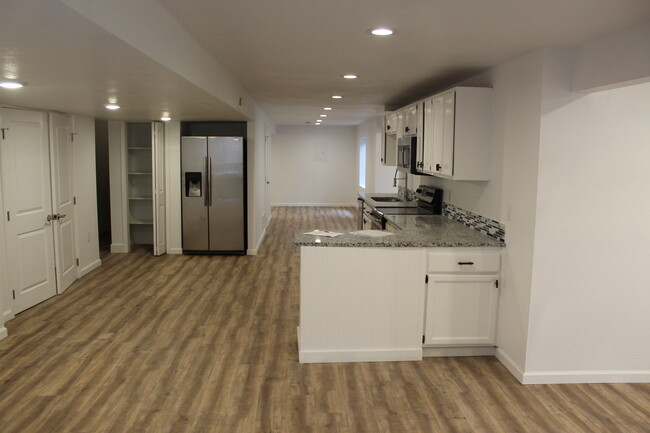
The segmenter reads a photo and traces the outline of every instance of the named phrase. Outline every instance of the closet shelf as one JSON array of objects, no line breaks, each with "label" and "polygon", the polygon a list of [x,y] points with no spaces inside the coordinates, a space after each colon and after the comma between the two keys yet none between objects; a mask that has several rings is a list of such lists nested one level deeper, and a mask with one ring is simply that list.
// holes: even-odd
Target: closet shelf
[{"label": "closet shelf", "polygon": [[134,225],[152,225],[153,223],[153,221],[140,220],[134,218],[130,218],[129,223],[129,224]]}]

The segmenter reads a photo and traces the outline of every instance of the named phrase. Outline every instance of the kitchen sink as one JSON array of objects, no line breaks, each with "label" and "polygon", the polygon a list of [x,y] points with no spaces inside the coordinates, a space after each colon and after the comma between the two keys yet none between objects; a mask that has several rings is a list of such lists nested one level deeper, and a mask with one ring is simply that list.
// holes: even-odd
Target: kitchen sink
[{"label": "kitchen sink", "polygon": [[403,202],[404,200],[400,198],[396,197],[392,197],[388,196],[390,197],[369,197],[376,202]]}]

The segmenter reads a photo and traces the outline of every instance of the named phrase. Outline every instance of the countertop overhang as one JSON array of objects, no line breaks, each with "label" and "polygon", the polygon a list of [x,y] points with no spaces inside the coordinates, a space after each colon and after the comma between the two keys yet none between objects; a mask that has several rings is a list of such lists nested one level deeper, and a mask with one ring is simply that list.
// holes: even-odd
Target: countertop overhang
[{"label": "countertop overhang", "polygon": [[295,238],[295,245],[300,246],[335,247],[477,247],[504,247],[505,243],[445,217],[440,215],[386,215],[385,217],[401,228],[401,230],[378,238],[352,234],[355,230],[334,230],[343,234],[336,237],[320,237],[303,234],[314,229],[308,229],[296,231]]}]

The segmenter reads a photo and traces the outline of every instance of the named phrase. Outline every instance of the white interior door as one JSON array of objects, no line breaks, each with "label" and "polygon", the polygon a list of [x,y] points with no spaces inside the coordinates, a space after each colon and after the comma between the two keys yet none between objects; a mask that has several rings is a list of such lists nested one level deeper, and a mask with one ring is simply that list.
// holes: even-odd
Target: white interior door
[{"label": "white interior door", "polygon": [[154,246],[154,255],[158,256],[166,253],[166,201],[165,178],[164,133],[164,126],[158,123],[153,123],[153,129],[152,133],[153,141],[152,163],[153,171],[153,195],[154,217],[154,238],[153,242]]},{"label": "white interior door", "polygon": [[271,191],[270,166],[271,138],[270,134],[266,131],[265,138],[265,162],[264,166],[265,174],[265,220],[266,218],[265,225],[271,220],[271,200],[270,195]]},{"label": "white interior door", "polygon": [[63,293],[77,278],[75,241],[74,196],[72,135],[72,118],[68,115],[50,113],[50,151],[52,190],[52,205],[54,218],[52,226],[54,231],[57,286],[58,293]]},{"label": "white interior door", "polygon": [[7,243],[7,253],[9,289],[13,292],[15,314],[56,295],[56,288],[53,236],[53,221],[47,221],[52,211],[49,147],[46,114],[20,110],[2,109],[2,136],[0,152],[3,181],[3,196],[7,215],[4,214]]}]

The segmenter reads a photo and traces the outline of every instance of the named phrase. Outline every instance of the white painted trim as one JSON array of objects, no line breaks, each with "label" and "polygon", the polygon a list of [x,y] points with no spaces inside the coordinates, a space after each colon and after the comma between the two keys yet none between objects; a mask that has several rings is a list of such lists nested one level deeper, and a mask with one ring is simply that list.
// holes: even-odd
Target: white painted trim
[{"label": "white painted trim", "polygon": [[355,207],[358,205],[354,202],[352,203],[273,203],[271,207]]},{"label": "white painted trim", "polygon": [[501,348],[497,348],[495,356],[509,371],[520,383],[523,383],[524,374],[520,367],[513,361],[511,357],[506,354]]},{"label": "white painted trim", "polygon": [[179,255],[183,253],[183,252],[182,248],[169,248],[167,252],[167,254],[175,254]]},{"label": "white painted trim", "polygon": [[446,357],[469,356],[494,356],[496,352],[496,347],[492,346],[487,347],[423,347],[423,357]]},{"label": "white painted trim", "polygon": [[14,318],[15,318],[15,313],[14,315],[13,310],[10,309],[5,311],[2,314],[2,319],[4,323]]},{"label": "white painted trim", "polygon": [[129,253],[128,248],[126,248],[124,244],[111,244],[110,247],[110,252],[113,253]]},{"label": "white painted trim", "polygon": [[102,265],[101,259],[97,259],[88,265],[78,271],[78,278],[80,278]]},{"label": "white painted trim", "polygon": [[268,223],[264,228],[262,233],[256,246],[254,249],[248,249],[247,251],[247,255],[257,255],[260,248],[264,240],[266,232],[267,227],[268,229]]},{"label": "white painted trim", "polygon": [[343,350],[321,351],[309,351],[299,350],[299,363],[319,363],[342,362],[374,362],[397,361],[422,361],[422,347],[409,349],[392,349],[377,350],[373,349],[363,350]]},{"label": "white painted trim", "polygon": [[8,332],[6,328],[4,326],[0,328],[0,341],[8,336]]},{"label": "white painted trim", "polygon": [[650,370],[579,370],[575,371],[551,371],[525,372],[522,383],[526,385],[531,384],[567,384],[590,383],[650,383]]}]

